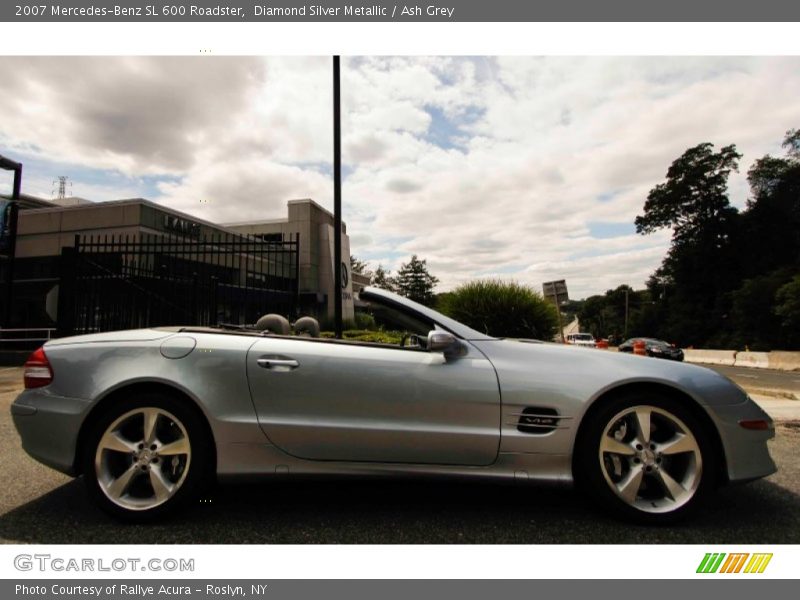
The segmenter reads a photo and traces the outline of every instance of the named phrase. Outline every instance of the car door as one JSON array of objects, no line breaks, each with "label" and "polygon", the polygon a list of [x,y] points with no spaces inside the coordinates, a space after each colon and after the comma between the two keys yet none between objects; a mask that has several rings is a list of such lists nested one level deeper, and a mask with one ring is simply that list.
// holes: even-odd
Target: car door
[{"label": "car door", "polygon": [[465,356],[445,359],[443,354],[424,350],[332,340],[268,337],[255,343],[247,354],[247,371],[251,393],[261,427],[272,443],[291,455],[307,459],[323,460],[473,465],[489,465],[496,459],[499,445],[501,408],[497,376],[491,363],[476,349],[467,343]]}]

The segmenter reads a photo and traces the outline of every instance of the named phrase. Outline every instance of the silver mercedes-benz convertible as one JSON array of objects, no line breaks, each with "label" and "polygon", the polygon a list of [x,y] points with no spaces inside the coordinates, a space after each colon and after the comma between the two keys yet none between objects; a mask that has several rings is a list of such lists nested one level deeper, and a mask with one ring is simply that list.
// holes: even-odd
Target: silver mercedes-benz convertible
[{"label": "silver mercedes-benz convertible", "polygon": [[376,288],[365,288],[359,298],[378,323],[404,333],[396,345],[262,331],[190,327],[160,328],[93,334],[50,341],[34,353],[25,366],[25,389],[11,407],[24,449],[37,460],[67,474],[84,476],[90,495],[112,515],[133,520],[149,520],[198,497],[209,482],[228,479],[297,476],[455,476],[537,483],[577,484],[590,499],[639,522],[670,522],[693,511],[718,485],[761,478],[777,470],[766,448],[775,431],[771,419],[738,387],[722,375],[701,367],[560,344],[493,338],[402,297]]}]

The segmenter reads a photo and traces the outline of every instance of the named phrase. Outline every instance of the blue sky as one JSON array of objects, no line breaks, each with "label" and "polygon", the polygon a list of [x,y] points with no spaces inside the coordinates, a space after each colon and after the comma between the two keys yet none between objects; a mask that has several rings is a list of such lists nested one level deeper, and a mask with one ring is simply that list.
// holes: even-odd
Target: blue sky
[{"label": "blue sky", "polygon": [[[154,198],[160,194],[158,186],[161,183],[176,183],[180,181],[180,177],[154,175],[137,177],[128,175],[114,169],[96,169],[82,164],[49,160],[39,155],[17,152],[0,145],[0,154],[14,157],[15,161],[23,163],[24,171],[24,192],[50,199],[57,191],[57,177],[68,176],[67,195],[79,195],[80,190],[89,191],[91,196],[93,190],[134,190],[137,197]],[[13,176],[3,177],[3,193],[9,193],[13,184]],[[103,197],[94,197],[93,200],[104,200],[109,198]]]},{"label": "blue sky", "polygon": [[[747,198],[746,171],[753,160],[767,153],[780,154],[784,132],[800,125],[800,59],[793,57],[360,57],[343,61],[343,207],[353,252],[374,266],[395,269],[413,254],[426,258],[443,291],[476,277],[509,278],[539,288],[543,281],[566,278],[573,297],[584,297],[624,284],[641,287],[669,248],[669,231],[639,237],[632,226],[650,189],[663,180],[669,164],[687,148],[700,143],[735,144],[745,157],[730,182],[732,203],[742,208]],[[328,208],[332,206],[330,61],[326,58],[188,57],[3,58],[0,67],[5,93],[0,99],[0,153],[24,164],[23,192],[50,198],[55,177],[68,175],[72,194],[97,201],[141,196],[217,223],[283,217],[288,199],[309,197]],[[10,178],[0,175],[0,189],[10,190]]]},{"label": "blue sky", "polygon": [[430,115],[431,119],[427,129],[423,136],[425,140],[434,145],[445,150],[455,149],[463,152],[467,151],[467,145],[470,135],[468,128],[482,117],[484,110],[475,106],[467,106],[456,115],[449,115],[439,106],[424,106],[425,111]]},{"label": "blue sky", "polygon": [[633,223],[625,221],[623,222],[612,222],[588,221],[586,225],[589,231],[589,235],[595,239],[601,240],[605,239],[614,238],[635,234],[635,227]]}]

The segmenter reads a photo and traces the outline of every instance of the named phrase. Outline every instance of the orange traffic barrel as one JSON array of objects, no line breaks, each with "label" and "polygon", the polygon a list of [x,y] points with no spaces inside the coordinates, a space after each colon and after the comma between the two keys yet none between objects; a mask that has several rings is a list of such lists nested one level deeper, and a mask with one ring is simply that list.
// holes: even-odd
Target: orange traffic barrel
[{"label": "orange traffic barrel", "polygon": [[636,340],[633,344],[633,353],[636,355],[646,356],[646,343],[642,340]]}]

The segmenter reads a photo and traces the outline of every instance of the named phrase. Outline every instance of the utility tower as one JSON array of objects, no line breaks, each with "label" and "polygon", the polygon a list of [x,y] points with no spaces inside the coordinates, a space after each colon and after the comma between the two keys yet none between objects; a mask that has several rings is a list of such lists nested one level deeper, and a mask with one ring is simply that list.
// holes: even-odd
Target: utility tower
[{"label": "utility tower", "polygon": [[55,189],[52,191],[52,195],[56,195],[56,199],[61,200],[65,199],[67,196],[67,186],[72,187],[72,182],[70,181],[68,176],[58,176],[57,179],[53,180],[53,185],[58,184],[58,188],[57,195]]}]

